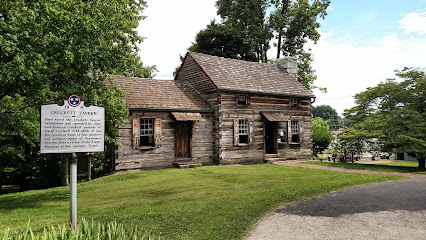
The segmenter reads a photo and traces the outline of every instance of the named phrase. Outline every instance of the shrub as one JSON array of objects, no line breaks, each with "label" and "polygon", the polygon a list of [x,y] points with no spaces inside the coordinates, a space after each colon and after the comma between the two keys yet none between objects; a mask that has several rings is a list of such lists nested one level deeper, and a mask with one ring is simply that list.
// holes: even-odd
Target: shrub
[{"label": "shrub", "polygon": [[319,117],[315,117],[317,118],[313,118],[312,122],[313,140],[313,152],[314,156],[316,156],[324,151],[328,146],[333,139],[333,137],[330,131],[329,126],[327,122],[323,121],[323,119]]}]

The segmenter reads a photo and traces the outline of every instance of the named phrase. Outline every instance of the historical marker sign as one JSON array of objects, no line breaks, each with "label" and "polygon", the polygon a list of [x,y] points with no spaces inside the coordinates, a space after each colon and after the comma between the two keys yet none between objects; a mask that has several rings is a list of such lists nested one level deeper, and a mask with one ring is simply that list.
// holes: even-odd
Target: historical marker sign
[{"label": "historical marker sign", "polygon": [[41,142],[40,153],[65,153],[88,152],[104,152],[105,114],[104,108],[95,106],[85,107],[84,102],[76,95],[71,95],[68,99],[64,101],[64,105],[60,106],[55,104],[41,106]]}]

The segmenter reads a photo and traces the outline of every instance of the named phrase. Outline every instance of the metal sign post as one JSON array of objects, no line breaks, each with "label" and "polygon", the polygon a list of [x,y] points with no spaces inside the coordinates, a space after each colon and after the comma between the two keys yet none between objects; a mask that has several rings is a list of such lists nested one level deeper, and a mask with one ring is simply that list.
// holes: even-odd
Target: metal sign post
[{"label": "metal sign post", "polygon": [[78,160],[77,155],[76,153],[72,153],[72,155],[70,163],[70,221],[72,228],[76,229],[77,225],[77,164]]},{"label": "metal sign post", "polygon": [[105,118],[105,112],[104,108],[95,106],[85,107],[83,102],[79,96],[74,94],[64,101],[64,105],[60,106],[55,104],[41,106],[41,124],[40,153],[71,153],[70,168],[70,223],[73,228],[77,228],[77,164],[78,160],[77,153],[100,152],[104,152]]}]

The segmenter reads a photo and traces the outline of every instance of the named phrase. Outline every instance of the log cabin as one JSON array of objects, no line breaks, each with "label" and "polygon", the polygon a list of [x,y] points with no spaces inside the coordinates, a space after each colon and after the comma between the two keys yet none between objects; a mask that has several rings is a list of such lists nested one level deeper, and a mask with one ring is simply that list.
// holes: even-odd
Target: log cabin
[{"label": "log cabin", "polygon": [[119,139],[122,146],[116,150],[115,161],[116,170],[141,169],[156,169],[176,166],[183,167],[194,167],[203,165],[260,163],[278,160],[307,159],[312,157],[312,139],[311,104],[315,97],[312,92],[297,81],[297,59],[293,57],[278,58],[274,64],[250,62],[213,56],[188,51],[179,69],[174,80],[157,80],[113,75],[114,84],[124,90],[126,105],[129,110],[129,123],[119,126]]}]

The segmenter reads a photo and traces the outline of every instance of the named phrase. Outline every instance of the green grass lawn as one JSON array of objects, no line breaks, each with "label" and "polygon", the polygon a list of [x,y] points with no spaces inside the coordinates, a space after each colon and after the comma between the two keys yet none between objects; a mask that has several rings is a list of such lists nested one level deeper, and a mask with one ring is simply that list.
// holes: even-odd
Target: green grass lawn
[{"label": "green grass lawn", "polygon": [[413,162],[394,162],[390,161],[385,163],[369,164],[362,164],[365,162],[346,163],[342,163],[336,162],[336,163],[324,161],[323,162],[317,161],[302,162],[307,164],[327,166],[334,167],[338,167],[350,169],[369,170],[389,172],[411,173],[422,174],[426,174],[426,171],[420,171],[417,167],[419,163]]},{"label": "green grass lawn", "polygon": [[[106,177],[78,185],[78,217],[101,222],[116,221],[130,227],[136,226],[143,231],[151,231],[153,236],[160,236],[164,239],[239,239],[248,233],[257,221],[276,208],[290,202],[301,199],[314,197],[328,192],[361,184],[400,179],[400,176],[371,175],[348,173],[273,165],[252,165],[250,166],[215,166],[192,169],[170,169],[123,174]],[[0,232],[9,227],[14,230],[23,230],[30,218],[33,230],[40,231],[45,227],[65,223],[69,220],[69,187],[61,187],[45,190],[31,191],[0,196]]]}]

